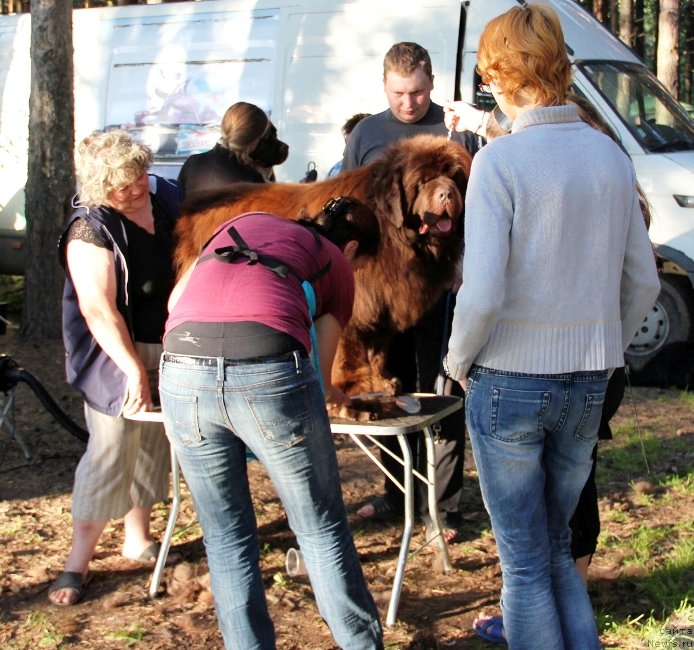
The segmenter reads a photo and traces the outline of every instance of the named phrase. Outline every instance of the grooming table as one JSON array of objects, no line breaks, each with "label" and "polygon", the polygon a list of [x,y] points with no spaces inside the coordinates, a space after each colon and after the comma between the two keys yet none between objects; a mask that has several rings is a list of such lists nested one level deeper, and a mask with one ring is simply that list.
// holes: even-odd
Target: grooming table
[{"label": "grooming table", "polygon": [[[435,438],[432,426],[463,406],[461,397],[414,393],[415,397],[421,402],[421,412],[414,414],[406,414],[393,418],[363,422],[340,419],[331,419],[332,434],[347,434],[354,442],[399,488],[405,495],[404,527],[392,592],[385,624],[391,627],[395,622],[414,525],[414,478],[421,480],[427,487],[428,511],[437,534],[435,538],[440,548],[445,572],[450,572],[452,568],[437,506],[435,472]],[[157,595],[162,574],[168,554],[181,501],[180,488],[180,471],[174,448],[171,448],[172,483],[173,499],[166,528],[148,592],[153,599]],[[423,430],[426,452],[426,477],[414,469],[410,448],[405,435]],[[364,438],[380,448],[397,460],[404,467],[404,482],[400,483],[387,470],[364,442]],[[376,439],[383,436],[397,436],[402,454],[401,458],[386,448]],[[138,419],[163,422],[163,417],[159,411],[138,414]]]},{"label": "grooming table", "polygon": [[[404,526],[395,577],[386,619],[386,626],[392,626],[395,622],[414,526],[414,478],[421,480],[427,487],[428,512],[437,533],[435,539],[439,544],[445,572],[450,572],[452,567],[437,507],[435,471],[435,437],[432,427],[443,418],[462,408],[463,400],[459,397],[417,393],[411,394],[421,402],[421,412],[414,414],[405,414],[394,418],[364,422],[336,419],[331,420],[332,434],[348,434],[353,441],[399,488],[405,494]],[[426,477],[414,469],[410,448],[405,435],[423,430],[426,452]],[[380,448],[404,467],[404,485],[392,476],[362,439],[364,438]],[[377,439],[384,436],[396,436],[400,446],[402,457],[396,456]]]}]

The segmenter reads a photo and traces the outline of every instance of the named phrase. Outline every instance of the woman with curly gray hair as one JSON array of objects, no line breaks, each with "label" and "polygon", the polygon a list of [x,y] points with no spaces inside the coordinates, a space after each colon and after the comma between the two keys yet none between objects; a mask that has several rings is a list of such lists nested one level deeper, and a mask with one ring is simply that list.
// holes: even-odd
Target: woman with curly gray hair
[{"label": "woman with curly gray hair", "polygon": [[83,596],[89,564],[107,520],[123,517],[125,536],[122,553],[125,558],[151,563],[157,558],[158,545],[150,535],[151,507],[168,496],[169,449],[161,424],[128,419],[153,408],[153,397],[163,329],[167,313],[166,304],[174,279],[171,259],[173,244],[172,233],[182,195],[176,182],[147,174],[152,158],[149,149],[133,141],[125,131],[114,131],[87,137],[78,146],[77,174],[80,190],[73,203],[74,209],[59,243],[60,261],[67,274],[63,299],[63,336],[66,349],[67,382],[80,391],[85,401],[85,418],[91,439],[77,467],[73,492],[73,543],[63,572],[49,590],[49,600],[56,605],[73,605]]}]

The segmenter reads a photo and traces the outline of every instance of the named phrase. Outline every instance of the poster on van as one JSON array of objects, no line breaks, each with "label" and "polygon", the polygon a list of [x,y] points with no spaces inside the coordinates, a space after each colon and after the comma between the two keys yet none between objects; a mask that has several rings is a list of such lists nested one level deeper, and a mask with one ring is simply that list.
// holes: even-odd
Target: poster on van
[{"label": "poster on van", "polygon": [[125,32],[133,37],[113,50],[110,63],[105,108],[104,129],[122,128],[130,132],[136,140],[150,146],[156,158],[181,158],[212,148],[219,138],[221,121],[227,108],[238,101],[246,101],[258,105],[269,113],[272,105],[272,84],[275,74],[278,20],[274,13],[259,15],[255,13],[235,15],[205,14],[197,21],[141,22],[136,29]]}]

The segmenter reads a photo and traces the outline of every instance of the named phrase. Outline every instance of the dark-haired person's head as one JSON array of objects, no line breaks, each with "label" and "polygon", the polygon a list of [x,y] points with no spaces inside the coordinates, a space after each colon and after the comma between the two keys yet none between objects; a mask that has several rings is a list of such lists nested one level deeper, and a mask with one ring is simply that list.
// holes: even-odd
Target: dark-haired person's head
[{"label": "dark-haired person's head", "polygon": [[346,141],[358,123],[367,117],[371,116],[371,113],[356,113],[346,120],[341,128],[341,131],[345,140]]},{"label": "dark-haired person's head", "polygon": [[378,220],[373,210],[359,200],[352,197],[338,197],[328,200],[319,214],[308,218],[301,219],[302,223],[307,223],[316,228],[318,232],[340,248],[354,270],[363,266],[370,257],[374,257],[378,252],[381,238]]}]

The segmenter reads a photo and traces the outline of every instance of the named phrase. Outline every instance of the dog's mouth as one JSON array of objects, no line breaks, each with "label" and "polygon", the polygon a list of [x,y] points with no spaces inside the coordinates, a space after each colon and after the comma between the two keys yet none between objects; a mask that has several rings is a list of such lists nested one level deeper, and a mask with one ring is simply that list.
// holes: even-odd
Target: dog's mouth
[{"label": "dog's mouth", "polygon": [[434,233],[445,234],[450,233],[453,228],[453,221],[448,216],[436,217],[434,222],[430,223],[428,217],[430,216],[427,214],[421,224],[418,231],[420,235],[425,235],[430,232]]}]

